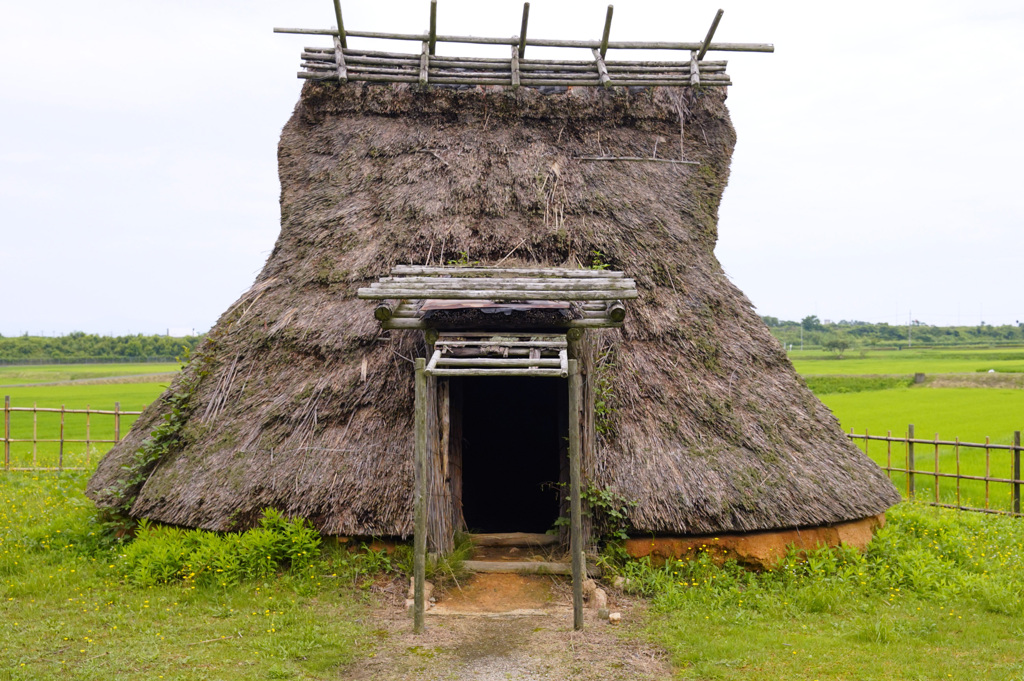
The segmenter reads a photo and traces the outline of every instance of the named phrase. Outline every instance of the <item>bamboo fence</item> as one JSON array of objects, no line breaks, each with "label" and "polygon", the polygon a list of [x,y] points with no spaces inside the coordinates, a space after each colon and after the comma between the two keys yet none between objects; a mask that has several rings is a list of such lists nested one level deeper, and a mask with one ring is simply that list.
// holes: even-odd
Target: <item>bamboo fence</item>
[{"label": "bamboo fence", "polygon": [[[1021,476],[1021,431],[1015,431],[1012,444],[993,444],[987,436],[984,443],[961,442],[959,438],[944,441],[936,434],[933,439],[916,438],[914,425],[910,424],[904,436],[893,436],[891,430],[884,436],[856,433],[851,429],[846,437],[863,442],[862,449],[868,455],[870,442],[885,443],[885,464],[880,466],[892,480],[894,473],[901,476],[905,497],[931,505],[968,511],[1021,516],[1021,486],[1024,482]],[[984,475],[967,474],[962,471],[965,451],[969,455],[983,451]],[[1009,502],[1006,508],[993,507],[993,485],[1008,491]],[[976,498],[976,494],[967,494],[963,488],[965,482],[977,488],[983,488],[983,506],[973,505],[967,502]],[[1006,471],[1006,475],[993,475],[993,454],[1006,455],[1000,465]],[[893,444],[897,444],[897,465],[902,455],[902,467],[893,464]],[[924,481],[931,482],[931,490],[921,490]]]},{"label": "bamboo fence", "polygon": [[[138,417],[142,412],[121,409],[120,402],[114,402],[114,410],[93,409],[88,406],[84,409],[52,408],[39,407],[35,404],[30,407],[12,407],[10,397],[5,395],[3,409],[3,471],[55,471],[84,470],[90,468],[93,445],[116,444],[122,440],[122,417]],[[39,438],[39,414],[59,414],[58,438]],[[12,415],[17,416],[31,414],[32,423],[31,437],[13,437]],[[12,465],[12,445],[32,444],[31,464],[26,466]],[[39,466],[38,449],[40,444],[47,445],[57,444],[57,457],[56,466]],[[65,466],[65,455],[68,449],[67,445],[84,445],[85,466]],[[113,418],[113,438],[93,436],[93,417]],[[85,437],[68,437],[68,415],[78,418],[84,416],[83,428]]]}]

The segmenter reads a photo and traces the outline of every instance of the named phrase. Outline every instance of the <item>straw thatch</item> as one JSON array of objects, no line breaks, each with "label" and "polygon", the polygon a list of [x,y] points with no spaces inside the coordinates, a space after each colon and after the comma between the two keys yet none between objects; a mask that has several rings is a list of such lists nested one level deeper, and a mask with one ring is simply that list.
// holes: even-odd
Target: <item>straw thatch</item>
[{"label": "straw thatch", "polygon": [[[636,91],[580,89],[550,95],[533,90],[465,90],[309,83],[282,135],[279,150],[282,232],[257,282],[223,315],[190,365],[165,396],[147,410],[125,440],[103,459],[88,492],[102,506],[118,505],[137,494],[131,515],[213,530],[246,527],[269,505],[308,518],[328,534],[409,536],[412,522],[412,357],[423,356],[422,332],[382,332],[372,313],[373,303],[355,299],[355,291],[400,264],[443,263],[466,255],[481,264],[571,266],[591,263],[595,254],[636,280],[641,297],[630,304],[625,329],[598,331],[597,352],[611,387],[600,437],[584,472],[590,484],[609,487],[637,503],[629,512],[634,531],[685,534],[815,526],[880,514],[900,498],[880,470],[847,441],[833,416],[807,389],[748,301],[727,279],[715,257],[717,211],[727,179],[735,138],[722,93],[663,88]],[[175,393],[182,427],[163,437],[155,466],[134,453],[166,412]],[[680,158],[680,133],[686,158],[700,165],[579,160],[579,156],[626,156]]]}]

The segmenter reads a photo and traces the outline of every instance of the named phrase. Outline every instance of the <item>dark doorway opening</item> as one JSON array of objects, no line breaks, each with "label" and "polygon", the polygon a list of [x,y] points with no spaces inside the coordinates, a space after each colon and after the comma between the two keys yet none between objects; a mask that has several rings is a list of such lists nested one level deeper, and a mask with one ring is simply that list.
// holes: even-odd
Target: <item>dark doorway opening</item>
[{"label": "dark doorway opening", "polygon": [[546,532],[558,518],[560,494],[557,485],[566,451],[567,431],[567,381],[555,378],[508,377],[475,377],[461,379],[462,473],[462,510],[467,527],[473,532]]}]

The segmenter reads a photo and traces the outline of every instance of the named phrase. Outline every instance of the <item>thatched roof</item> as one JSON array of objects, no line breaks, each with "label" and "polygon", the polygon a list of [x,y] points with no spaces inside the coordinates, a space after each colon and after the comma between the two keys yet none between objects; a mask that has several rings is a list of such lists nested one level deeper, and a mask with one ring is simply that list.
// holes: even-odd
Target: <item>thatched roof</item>
[{"label": "thatched roof", "polygon": [[[130,513],[180,525],[224,529],[249,526],[265,506],[308,517],[326,534],[409,536],[412,522],[413,357],[425,355],[420,331],[381,332],[370,301],[357,300],[354,293],[399,264],[443,263],[466,254],[471,261],[515,267],[588,265],[595,254],[636,281],[641,297],[631,303],[625,328],[597,332],[608,356],[613,412],[584,475],[594,486],[608,486],[637,503],[629,513],[635,532],[704,533],[812,526],[856,519],[882,512],[900,498],[881,471],[846,439],[833,416],[807,389],[746,298],[727,279],[714,255],[718,206],[726,183],[735,136],[721,93],[662,88],[635,91],[583,89],[549,95],[528,89],[419,89],[397,86],[308,83],[279,142],[282,232],[255,284],[223,315],[192,362],[163,398],[150,406],[126,438],[103,459],[88,492],[102,506],[139,492]],[[133,454],[169,408],[176,391],[184,427],[169,436],[152,471]],[[684,156],[700,164],[580,161],[579,156],[648,156],[679,158],[680,117],[684,118]]]}]

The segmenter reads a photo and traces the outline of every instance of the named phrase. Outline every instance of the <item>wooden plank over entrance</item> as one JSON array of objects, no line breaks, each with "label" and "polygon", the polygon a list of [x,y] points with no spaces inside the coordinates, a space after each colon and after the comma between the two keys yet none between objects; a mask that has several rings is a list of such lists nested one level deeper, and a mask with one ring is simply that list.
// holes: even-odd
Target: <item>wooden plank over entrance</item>
[{"label": "wooden plank over entrance", "polygon": [[635,282],[618,271],[557,268],[522,268],[397,266],[391,271],[391,275],[357,291],[358,298],[379,301],[374,313],[384,329],[474,328],[486,321],[503,329],[525,328],[515,320],[522,319],[532,328],[614,328],[622,326],[625,316],[623,301],[638,297]]}]

